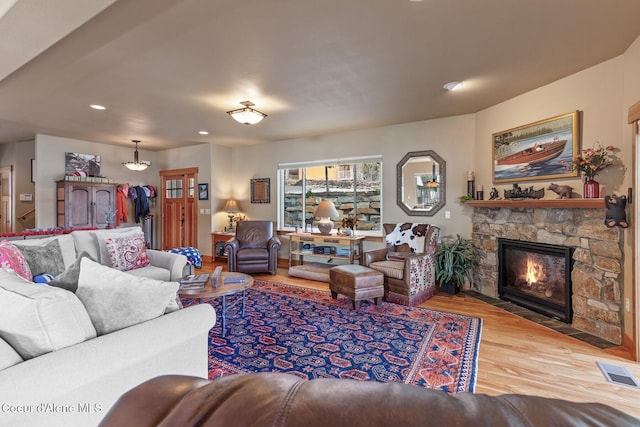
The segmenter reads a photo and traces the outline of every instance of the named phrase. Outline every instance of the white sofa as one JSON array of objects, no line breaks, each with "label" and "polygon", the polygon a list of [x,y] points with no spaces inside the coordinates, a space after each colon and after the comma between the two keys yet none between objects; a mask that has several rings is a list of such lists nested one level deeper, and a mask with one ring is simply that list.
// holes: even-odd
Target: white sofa
[{"label": "white sofa", "polygon": [[[130,235],[143,232],[139,226],[103,230],[78,230],[71,233],[39,238],[15,239],[9,239],[15,246],[41,246],[56,239],[60,245],[65,268],[69,267],[80,253],[85,252],[91,256],[94,260],[104,265],[110,264],[108,255],[105,250],[104,242],[107,237]],[[137,269],[128,271],[129,274],[167,281],[177,281],[188,272],[187,258],[183,255],[151,249],[147,249],[150,265]]]},{"label": "white sofa", "polygon": [[[208,374],[208,334],[217,317],[211,305],[204,304],[176,310],[152,319],[67,346],[56,346],[56,333],[44,336],[50,337],[54,350],[31,358],[21,356],[9,342],[14,342],[14,336],[7,336],[7,314],[0,313],[0,337],[0,426],[96,426],[120,395],[134,386],[153,377],[166,374],[183,374],[206,378]],[[84,310],[79,297],[66,290],[25,282],[10,271],[10,278],[5,269],[0,276],[4,288],[0,293],[0,310],[10,311],[7,305],[13,302],[10,280],[37,290],[42,286],[54,295],[50,300],[41,297],[35,316],[31,316],[23,323],[37,324],[42,320],[45,329],[53,329],[58,320],[64,317],[74,320],[74,316],[58,315],[59,308],[39,317],[61,295]],[[165,281],[174,281],[183,275],[187,259],[182,255],[158,251],[147,251],[152,265],[124,273],[116,273],[122,277],[130,273],[143,277],[132,277],[132,284],[145,281],[149,284],[161,282],[146,280],[147,276]],[[79,231],[53,238],[12,241],[14,245],[40,245],[55,239],[59,240],[65,267],[74,264],[76,254],[86,250],[95,259],[100,259],[99,231]],[[102,276],[107,277],[113,271],[93,262],[104,271]],[[13,330],[22,328],[21,319],[17,319],[18,326],[12,325]],[[124,233],[130,231],[114,231],[110,233]]]},{"label": "white sofa", "polygon": [[[170,313],[152,320],[24,361],[0,371],[0,426],[83,426],[96,426],[120,396],[129,389],[153,377],[168,374],[181,374],[207,378],[208,372],[208,334],[216,319],[215,313],[211,305],[196,305]],[[0,347],[5,342],[0,340]]]}]

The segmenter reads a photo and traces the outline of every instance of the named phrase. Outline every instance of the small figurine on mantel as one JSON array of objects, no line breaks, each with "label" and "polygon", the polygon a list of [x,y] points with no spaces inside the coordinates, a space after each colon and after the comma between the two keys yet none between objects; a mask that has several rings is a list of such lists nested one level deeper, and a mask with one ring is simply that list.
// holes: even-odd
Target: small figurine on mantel
[{"label": "small figurine on mantel", "polygon": [[510,190],[504,190],[504,198],[508,200],[536,199],[540,199],[544,197],[544,188],[536,190],[531,186],[527,188],[523,189],[516,183],[512,183],[512,187],[514,187]]},{"label": "small figurine on mantel", "polygon": [[626,210],[627,200],[626,196],[616,196],[615,194],[611,196],[608,195],[604,197],[607,210],[605,218],[605,225],[610,228],[617,226],[623,228],[627,228],[629,224],[626,217]]},{"label": "small figurine on mantel", "polygon": [[499,193],[496,187],[492,187],[492,189],[490,193],[490,197],[489,200],[498,200],[499,198]]},{"label": "small figurine on mantel", "polygon": [[548,188],[550,190],[554,192],[559,196],[558,198],[562,199],[566,199],[571,198],[573,188],[567,185],[560,185],[553,183],[551,183]]}]

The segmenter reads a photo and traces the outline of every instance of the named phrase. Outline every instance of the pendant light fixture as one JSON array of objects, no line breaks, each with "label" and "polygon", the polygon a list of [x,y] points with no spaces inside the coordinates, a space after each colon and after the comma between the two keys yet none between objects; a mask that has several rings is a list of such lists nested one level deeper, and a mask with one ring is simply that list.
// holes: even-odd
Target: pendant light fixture
[{"label": "pendant light fixture", "polygon": [[267,115],[250,107],[256,105],[249,101],[245,101],[240,103],[246,107],[234,110],[232,110],[227,112],[232,118],[238,122],[243,124],[250,125],[258,123],[267,116]]},{"label": "pendant light fixture", "polygon": [[139,159],[138,146],[139,140],[131,140],[135,143],[134,160],[127,162],[123,162],[122,164],[129,169],[135,171],[142,171],[152,164],[150,163],[152,162],[143,160],[141,162]]}]

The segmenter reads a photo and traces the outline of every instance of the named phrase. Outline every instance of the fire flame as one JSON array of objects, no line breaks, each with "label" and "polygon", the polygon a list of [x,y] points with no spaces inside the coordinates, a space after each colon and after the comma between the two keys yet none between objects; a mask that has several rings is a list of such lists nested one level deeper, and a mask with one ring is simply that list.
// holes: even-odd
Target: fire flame
[{"label": "fire flame", "polygon": [[533,284],[538,282],[542,274],[540,265],[530,259],[527,259],[527,268],[526,279],[528,284]]}]

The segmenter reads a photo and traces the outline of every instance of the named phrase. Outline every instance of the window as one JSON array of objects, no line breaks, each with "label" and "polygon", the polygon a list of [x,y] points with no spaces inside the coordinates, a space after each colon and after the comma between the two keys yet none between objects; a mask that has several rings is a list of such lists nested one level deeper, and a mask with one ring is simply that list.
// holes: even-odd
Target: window
[{"label": "window", "polygon": [[166,192],[165,197],[168,199],[178,198],[182,198],[182,179],[177,179],[175,180],[167,180],[166,187]]},{"label": "window", "polygon": [[353,165],[349,164],[347,165],[338,165],[338,179],[341,180],[352,180],[353,178]]},{"label": "window", "polygon": [[299,228],[308,231],[312,230],[315,209],[321,200],[328,199],[333,201],[340,216],[334,219],[336,229],[340,226],[340,220],[349,216],[357,218],[357,229],[363,231],[381,229],[381,220],[382,160],[380,155],[365,158],[326,160],[313,162],[280,164],[278,176],[278,202],[279,206],[278,227],[282,229],[292,229]]}]

